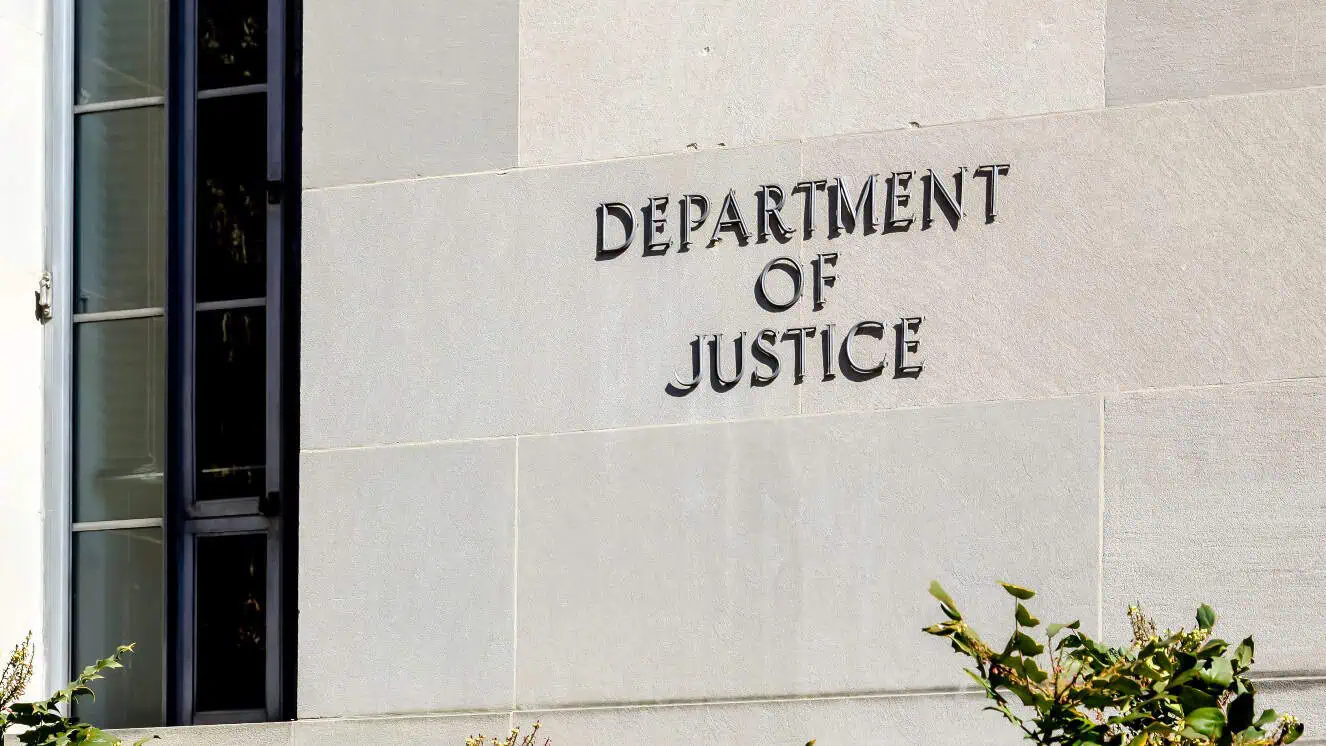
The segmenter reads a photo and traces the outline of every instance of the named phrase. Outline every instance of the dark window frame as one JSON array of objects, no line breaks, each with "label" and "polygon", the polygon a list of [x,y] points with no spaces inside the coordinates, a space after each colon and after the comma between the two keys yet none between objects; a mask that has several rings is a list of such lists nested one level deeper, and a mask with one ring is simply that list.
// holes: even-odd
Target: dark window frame
[{"label": "dark window frame", "polygon": [[[170,186],[168,223],[167,312],[168,402],[167,509],[167,723],[185,725],[287,720],[295,716],[296,609],[298,404],[299,192],[299,147],[298,118],[298,56],[299,3],[295,0],[268,0],[268,49],[266,93],[267,271],[264,300],[266,325],[265,482],[262,496],[200,501],[196,492],[196,319],[199,308],[195,291],[198,160],[198,100],[246,93],[228,90],[198,91],[198,0],[171,0],[170,69],[167,103]],[[200,712],[195,709],[197,605],[200,592],[195,577],[198,538],[259,533],[267,535],[265,705],[262,709]]]}]

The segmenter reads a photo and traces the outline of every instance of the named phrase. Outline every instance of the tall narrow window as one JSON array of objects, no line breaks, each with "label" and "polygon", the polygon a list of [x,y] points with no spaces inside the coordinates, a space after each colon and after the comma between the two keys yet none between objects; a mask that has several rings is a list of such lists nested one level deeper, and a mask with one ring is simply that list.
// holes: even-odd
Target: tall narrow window
[{"label": "tall narrow window", "polygon": [[176,654],[179,695],[173,706],[177,720],[197,723],[276,719],[283,715],[282,569],[284,505],[288,495],[282,484],[283,400],[284,191],[283,156],[284,67],[283,6],[279,0],[185,0],[179,30],[181,102],[177,112],[183,134],[177,141],[177,159],[182,175],[173,272],[181,291],[172,295],[174,365],[182,380],[175,424],[180,446],[171,486],[178,500],[180,617],[182,627]]},{"label": "tall narrow window", "polygon": [[290,711],[291,628],[281,611],[293,578],[287,535],[294,490],[281,480],[293,438],[286,326],[285,298],[292,296],[287,215],[294,195],[286,183],[286,4],[281,0],[73,0],[75,11],[73,354],[73,505],[71,654],[74,671],[129,641],[137,644],[125,670],[100,682],[97,698],[80,702],[78,715],[115,727],[280,719]]},{"label": "tall narrow window", "polygon": [[165,720],[166,622],[166,512],[167,414],[166,349],[168,164],[166,96],[168,31],[166,0],[82,0],[76,4],[75,147],[73,336],[74,354],[73,428],[72,659],[76,668],[103,657],[124,641],[138,646],[121,675],[105,679],[95,700],[80,701],[78,715],[112,726],[161,724]]}]

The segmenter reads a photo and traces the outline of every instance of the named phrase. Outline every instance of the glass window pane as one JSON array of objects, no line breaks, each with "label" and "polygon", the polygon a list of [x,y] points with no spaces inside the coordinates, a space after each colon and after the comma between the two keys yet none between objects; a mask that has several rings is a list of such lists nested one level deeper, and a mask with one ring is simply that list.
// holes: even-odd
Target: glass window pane
[{"label": "glass window pane", "polygon": [[265,0],[200,0],[198,26],[199,61],[198,65],[199,89],[205,90],[266,82],[267,28],[267,4]]},{"label": "glass window pane", "polygon": [[167,34],[167,0],[76,0],[77,103],[82,104],[164,95],[166,82]]},{"label": "glass window pane", "polygon": [[266,95],[258,94],[200,100],[198,105],[197,274],[197,300],[201,302],[262,297],[266,293]]},{"label": "glass window pane", "polygon": [[261,307],[198,313],[196,330],[197,364],[196,382],[197,496],[200,500],[261,496],[265,488],[266,431],[265,312]]},{"label": "glass window pane", "polygon": [[166,374],[164,317],[84,323],[74,325],[76,382],[74,412],[74,520],[80,522],[164,516],[164,503]]},{"label": "glass window pane", "polygon": [[165,260],[167,205],[165,120],[163,107],[141,108],[79,115],[76,119],[77,152],[76,161],[75,312],[80,313],[164,306],[166,273]]},{"label": "glass window pane", "polygon": [[125,659],[125,669],[108,672],[95,686],[96,697],[79,699],[75,715],[104,727],[159,726],[164,723],[164,547],[161,528],[123,530],[78,532],[73,536],[73,665],[76,672],[113,652],[119,644],[135,643],[135,651]]},{"label": "glass window pane", "polygon": [[195,706],[198,711],[261,709],[265,707],[266,659],[266,537],[263,533],[242,535],[200,536],[196,541],[196,607],[197,629],[195,660]]}]

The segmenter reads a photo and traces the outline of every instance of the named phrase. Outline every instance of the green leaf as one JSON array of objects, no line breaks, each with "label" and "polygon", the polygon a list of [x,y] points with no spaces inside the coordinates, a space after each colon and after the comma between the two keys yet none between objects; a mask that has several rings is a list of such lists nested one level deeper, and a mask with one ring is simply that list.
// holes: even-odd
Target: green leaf
[{"label": "green leaf", "polygon": [[961,617],[960,613],[956,605],[952,599],[937,581],[932,581],[929,588],[929,593],[934,597],[941,602],[942,608],[945,614],[955,621],[960,621]]},{"label": "green leaf", "polygon": [[1202,659],[1209,659],[1223,655],[1228,648],[1228,643],[1220,639],[1212,639],[1195,653],[1196,657]]},{"label": "green leaf", "polygon": [[1201,670],[1199,676],[1203,681],[1223,687],[1231,686],[1233,679],[1232,663],[1226,658],[1214,658],[1209,662],[1209,666]]},{"label": "green leaf", "polygon": [[1242,641],[1235,651],[1235,660],[1241,669],[1248,669],[1252,664],[1254,660],[1254,645],[1252,637],[1248,637]]},{"label": "green leaf", "polygon": [[1135,696],[1140,695],[1144,689],[1136,682],[1125,677],[1116,677],[1105,682],[1109,688],[1124,695]]},{"label": "green leaf", "polygon": [[1216,707],[1218,702],[1216,697],[1201,690],[1191,687],[1180,687],[1177,692],[1177,697],[1184,713],[1191,713],[1206,708]]},{"label": "green leaf", "polygon": [[1025,588],[1007,583],[1001,582],[1000,584],[1004,590],[1014,597],[1020,600],[1029,600],[1035,596],[1035,592]]},{"label": "green leaf", "polygon": [[1232,731],[1243,731],[1252,725],[1254,718],[1254,697],[1250,692],[1239,696],[1232,701],[1227,708],[1228,726]]},{"label": "green leaf", "polygon": [[1205,630],[1209,630],[1213,628],[1216,620],[1216,615],[1213,609],[1209,605],[1203,604],[1199,608],[1196,615],[1197,622],[1200,628]]},{"label": "green leaf", "polygon": [[1284,744],[1291,744],[1303,735],[1305,727],[1302,722],[1295,722],[1286,727],[1286,734],[1282,742]]},{"label": "green leaf", "polygon": [[1276,721],[1278,715],[1274,709],[1266,709],[1253,724],[1259,727],[1263,727],[1271,724]]},{"label": "green leaf", "polygon": [[1045,649],[1031,637],[1019,631],[1014,634],[1012,642],[1015,648],[1025,656],[1033,656],[1041,654]]},{"label": "green leaf", "polygon": [[1018,624],[1022,626],[1032,628],[1036,627],[1040,624],[1040,620],[1035,617],[1028,611],[1024,605],[1018,603],[1016,607],[1015,617]]},{"label": "green leaf", "polygon": [[1046,629],[1047,637],[1052,638],[1064,629],[1065,625],[1057,623],[1051,623]]},{"label": "green leaf", "polygon": [[1219,709],[1214,707],[1206,707],[1189,713],[1186,719],[1189,726],[1195,731],[1212,739],[1217,738],[1225,726],[1225,717]]}]

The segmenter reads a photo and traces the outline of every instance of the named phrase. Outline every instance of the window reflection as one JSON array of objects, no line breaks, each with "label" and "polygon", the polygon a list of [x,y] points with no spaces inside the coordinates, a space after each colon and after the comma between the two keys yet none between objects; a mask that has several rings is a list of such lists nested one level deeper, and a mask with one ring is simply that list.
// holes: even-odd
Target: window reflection
[{"label": "window reflection", "polygon": [[136,651],[124,659],[124,667],[96,683],[96,697],[78,699],[75,715],[104,727],[138,727],[159,725],[164,722],[164,682],[165,554],[161,528],[77,532],[73,538],[73,665],[76,672],[113,652],[119,645],[133,643]]},{"label": "window reflection", "polygon": [[200,0],[199,11],[198,46],[199,50],[198,88],[204,90],[266,82],[266,66],[267,4],[262,0]]},{"label": "window reflection", "polygon": [[197,313],[196,431],[197,437],[197,495],[200,500],[261,496],[265,486],[265,394],[265,311],[261,308],[250,308]]},{"label": "window reflection", "polygon": [[167,206],[165,110],[161,107],[140,108],[82,114],[76,119],[75,270],[75,313],[162,307],[164,303]]},{"label": "window reflection", "polygon": [[259,93],[203,100],[199,102],[197,214],[196,226],[197,276],[197,298],[200,302],[261,297],[266,293],[266,97]]},{"label": "window reflection", "polygon": [[76,378],[74,436],[74,520],[80,522],[159,517],[164,515],[164,474],[166,458],[165,321],[162,317],[77,324],[75,330]]},{"label": "window reflection", "polygon": [[74,4],[76,16],[76,103],[83,104],[158,96],[165,93],[166,65],[167,3],[163,0],[80,0]]},{"label": "window reflection", "polygon": [[196,547],[196,597],[197,631],[195,673],[196,710],[202,711],[262,709],[265,705],[266,638],[266,536],[261,534],[198,537]]}]

